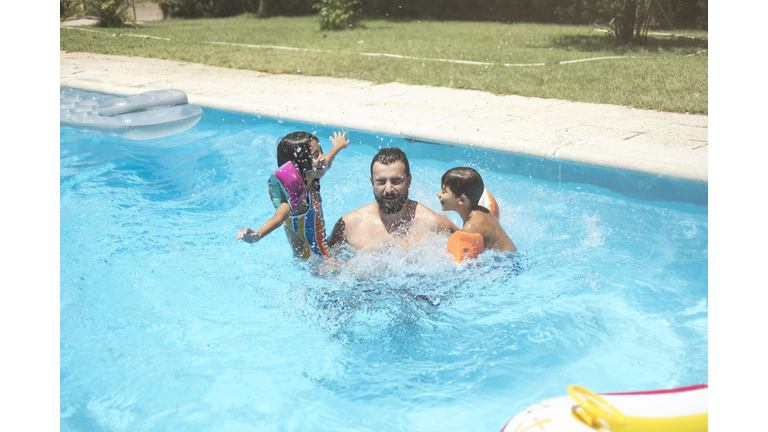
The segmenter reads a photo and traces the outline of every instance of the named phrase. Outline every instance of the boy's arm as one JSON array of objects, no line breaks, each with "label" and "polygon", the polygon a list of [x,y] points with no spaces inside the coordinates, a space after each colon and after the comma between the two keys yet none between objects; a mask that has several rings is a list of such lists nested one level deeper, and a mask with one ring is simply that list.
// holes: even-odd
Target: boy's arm
[{"label": "boy's arm", "polygon": [[283,202],[276,210],[273,216],[269,219],[255,232],[251,228],[246,228],[238,232],[237,240],[242,240],[248,243],[253,243],[257,242],[280,226],[287,218],[291,210],[289,205],[287,202]]},{"label": "boy's arm", "polygon": [[485,235],[482,225],[482,224],[474,220],[470,220],[469,222],[464,225],[461,231],[468,233]]},{"label": "boy's arm", "polygon": [[[479,234],[483,235],[486,249],[495,249],[504,251],[515,252],[517,251],[515,244],[504,230],[499,223],[497,230],[478,221],[471,221],[463,227],[462,231],[469,233]],[[505,240],[510,241],[507,245]]]},{"label": "boy's arm", "polygon": [[332,162],[333,160],[340,150],[347,147],[350,141],[346,139],[346,132],[334,132],[333,136],[329,138],[333,145],[331,151],[330,149],[326,155],[327,169],[331,169]]}]

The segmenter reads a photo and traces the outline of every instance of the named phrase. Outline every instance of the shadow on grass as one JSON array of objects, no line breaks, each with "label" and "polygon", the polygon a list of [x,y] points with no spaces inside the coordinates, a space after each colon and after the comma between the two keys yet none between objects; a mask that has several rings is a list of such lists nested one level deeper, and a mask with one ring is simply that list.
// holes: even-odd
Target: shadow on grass
[{"label": "shadow on grass", "polygon": [[683,37],[672,37],[648,35],[647,41],[644,45],[636,44],[627,46],[620,44],[612,34],[598,34],[594,35],[569,35],[552,38],[551,43],[552,46],[564,49],[574,49],[586,52],[597,52],[612,51],[618,54],[655,50],[660,48],[665,50],[680,49],[706,49],[708,46],[708,40],[695,39]]}]

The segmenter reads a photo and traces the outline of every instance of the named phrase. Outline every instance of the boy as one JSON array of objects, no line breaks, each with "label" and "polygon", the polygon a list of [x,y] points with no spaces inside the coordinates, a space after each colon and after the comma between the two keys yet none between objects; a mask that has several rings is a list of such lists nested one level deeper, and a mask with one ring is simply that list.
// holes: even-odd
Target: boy
[{"label": "boy", "polygon": [[479,201],[485,189],[482,178],[476,170],[466,167],[459,167],[448,170],[442,177],[441,189],[437,194],[440,200],[443,211],[456,211],[462,219],[463,223],[462,232],[473,233],[482,235],[485,249],[494,249],[502,251],[516,252],[517,249],[498,221],[487,208],[478,205]]}]

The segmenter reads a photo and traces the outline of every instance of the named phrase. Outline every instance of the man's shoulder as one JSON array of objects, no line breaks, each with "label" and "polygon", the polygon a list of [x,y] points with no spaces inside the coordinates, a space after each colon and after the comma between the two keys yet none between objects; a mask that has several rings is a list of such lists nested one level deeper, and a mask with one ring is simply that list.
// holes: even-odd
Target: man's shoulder
[{"label": "man's shoulder", "polygon": [[377,210],[376,204],[372,203],[359,208],[343,215],[337,222],[332,232],[329,246],[333,247],[350,242],[350,238],[357,237],[361,230],[364,232],[371,222],[377,218],[370,217],[373,212]]},{"label": "man's shoulder", "polygon": [[437,220],[447,217],[438,213],[437,213],[426,206],[418,202],[416,202],[415,218],[420,219],[424,219]]},{"label": "man's shoulder", "polygon": [[450,220],[447,216],[440,214],[417,202],[414,218],[421,223],[427,223],[430,225],[437,227],[438,230],[459,230]]},{"label": "man's shoulder", "polygon": [[423,204],[419,202],[415,201],[413,201],[416,205],[415,209],[415,213],[418,217],[420,215],[427,216],[438,215],[435,212]]},{"label": "man's shoulder", "polygon": [[376,203],[370,203],[343,215],[341,219],[347,223],[378,212],[378,207]]}]

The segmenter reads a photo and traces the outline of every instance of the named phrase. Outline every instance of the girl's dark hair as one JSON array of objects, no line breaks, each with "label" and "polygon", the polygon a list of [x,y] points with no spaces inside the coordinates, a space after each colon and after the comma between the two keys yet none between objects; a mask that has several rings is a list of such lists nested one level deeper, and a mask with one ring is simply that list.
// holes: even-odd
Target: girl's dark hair
[{"label": "girl's dark hair", "polygon": [[467,167],[459,167],[448,170],[442,177],[441,182],[441,187],[446,187],[458,198],[463,194],[468,198],[473,208],[478,206],[479,201],[484,191],[484,183],[479,173],[474,169]]},{"label": "girl's dark hair", "polygon": [[[317,137],[310,133],[306,132],[294,132],[283,137],[280,141],[277,148],[277,158],[278,166],[281,166],[288,162],[292,162],[301,175],[306,185],[306,174],[312,170],[312,162],[310,146],[312,141],[320,141]],[[314,179],[312,185],[315,190],[320,190],[319,179]]]}]

